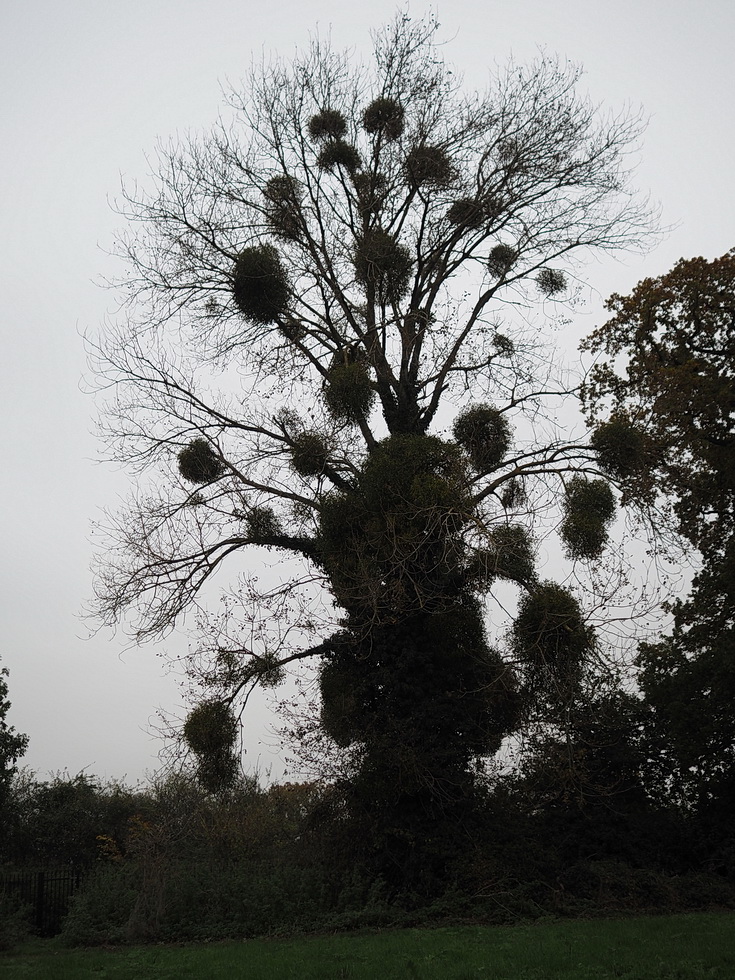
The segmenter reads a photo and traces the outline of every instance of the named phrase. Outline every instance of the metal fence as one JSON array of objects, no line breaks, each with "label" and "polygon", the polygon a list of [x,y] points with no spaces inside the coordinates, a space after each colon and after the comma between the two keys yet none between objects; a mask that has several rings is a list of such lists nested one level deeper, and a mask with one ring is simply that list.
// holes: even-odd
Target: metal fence
[{"label": "metal fence", "polygon": [[0,892],[30,908],[32,931],[41,937],[54,936],[60,932],[63,919],[68,909],[70,898],[82,881],[82,872],[70,869],[61,870],[7,873],[0,875]]}]

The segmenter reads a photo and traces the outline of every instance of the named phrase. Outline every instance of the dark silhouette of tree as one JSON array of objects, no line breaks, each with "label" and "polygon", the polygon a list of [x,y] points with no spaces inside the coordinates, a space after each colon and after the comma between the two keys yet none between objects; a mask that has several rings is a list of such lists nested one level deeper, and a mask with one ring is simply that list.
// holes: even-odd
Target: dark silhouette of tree
[{"label": "dark silhouette of tree", "polygon": [[7,722],[7,717],[11,704],[8,698],[8,685],[5,679],[9,674],[8,668],[1,668],[0,673],[0,808],[7,797],[11,781],[17,770],[17,764],[24,754],[28,745],[28,736],[17,732],[14,727]]},{"label": "dark silhouette of tree", "polygon": [[[137,637],[155,637],[172,627],[226,565],[240,573],[240,552],[257,546],[295,557],[272,587],[251,578],[234,589],[199,662],[213,719],[215,700],[234,707],[255,683],[276,684],[289,664],[310,658],[318,664],[323,727],[354,761],[349,799],[386,867],[405,868],[423,835],[433,838],[441,821],[455,831],[474,793],[473,758],[494,752],[534,703],[559,713],[594,654],[595,639],[577,599],[564,587],[538,580],[531,521],[568,489],[561,535],[576,560],[600,555],[613,510],[587,444],[565,438],[553,422],[550,403],[569,395],[538,335],[533,309],[553,316],[556,301],[570,294],[577,259],[592,251],[640,245],[651,230],[651,213],[631,196],[624,161],[640,125],[629,117],[605,117],[575,93],[579,70],[547,58],[497,74],[486,93],[465,93],[440,56],[434,23],[401,17],[375,37],[374,61],[366,67],[318,42],[292,65],[274,61],[254,71],[246,95],[232,94],[233,122],[187,145],[162,148],[154,192],[127,191],[123,210],[133,229],[121,241],[129,315],[95,346],[101,383],[113,392],[103,429],[116,459],[155,474],[111,526],[114,544],[101,560],[98,609],[107,623],[131,614]],[[511,650],[503,653],[486,638],[484,599],[504,580],[525,594]],[[196,752],[208,742],[198,726]]]},{"label": "dark silhouette of tree", "polygon": [[645,508],[662,530],[672,526],[699,552],[701,563],[688,598],[671,604],[675,624],[671,636],[639,648],[640,684],[651,712],[652,754],[658,761],[658,781],[664,792],[674,790],[696,806],[707,806],[712,797],[719,798],[729,813],[735,796],[734,765],[735,696],[735,251],[718,258],[681,260],[667,275],[642,281],[628,297],[612,296],[607,307],[616,315],[587,339],[587,347],[608,357],[595,366],[584,394],[596,431],[593,436],[602,468],[619,483],[628,502]]}]

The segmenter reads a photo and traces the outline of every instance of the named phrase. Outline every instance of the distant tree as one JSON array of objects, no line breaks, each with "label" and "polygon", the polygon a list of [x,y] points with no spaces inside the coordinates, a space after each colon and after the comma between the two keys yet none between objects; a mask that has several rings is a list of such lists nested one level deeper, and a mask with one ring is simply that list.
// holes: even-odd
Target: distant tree
[{"label": "distant tree", "polygon": [[0,813],[7,800],[12,780],[17,771],[17,763],[25,753],[29,741],[28,736],[17,732],[14,727],[8,724],[7,717],[11,704],[8,699],[8,685],[5,679],[9,674],[8,668],[0,668]]},{"label": "distant tree", "polygon": [[[640,130],[636,119],[602,116],[574,92],[579,72],[545,57],[528,68],[512,65],[494,79],[488,92],[465,94],[440,56],[434,23],[402,17],[375,37],[374,66],[367,68],[317,42],[290,66],[275,61],[252,73],[250,92],[231,96],[236,119],[202,140],[162,150],[157,187],[150,196],[128,192],[123,210],[137,229],[123,239],[129,318],[108,332],[96,349],[102,386],[114,391],[104,428],[116,460],[157,472],[112,526],[114,545],[101,559],[99,610],[108,623],[137,614],[136,636],[153,637],[172,627],[226,565],[241,572],[240,553],[258,547],[296,556],[277,585],[249,578],[233,590],[199,661],[208,708],[183,730],[201,765],[209,743],[226,769],[231,760],[230,714],[253,685],[278,683],[290,663],[310,659],[319,665],[322,727],[354,760],[349,797],[388,867],[399,868],[442,823],[454,833],[474,794],[473,758],[494,753],[531,705],[561,714],[594,656],[595,640],[579,602],[566,587],[538,580],[532,524],[552,505],[564,502],[561,534],[572,560],[596,557],[605,546],[613,505],[587,443],[565,438],[552,421],[549,404],[568,395],[538,337],[532,310],[553,314],[555,301],[568,295],[577,255],[638,245],[649,233],[652,215],[630,193],[623,160]],[[512,650],[503,656],[486,635],[484,602],[499,582],[510,582],[523,594]],[[505,322],[519,308],[525,322]]]},{"label": "distant tree", "polygon": [[607,356],[593,368],[584,396],[595,430],[593,438],[601,466],[621,487],[626,500],[644,507],[662,531],[672,526],[698,551],[702,561],[688,598],[671,604],[675,625],[671,636],[639,648],[640,684],[651,711],[661,786],[682,792],[691,803],[705,806],[712,795],[725,799],[729,809],[735,800],[735,250],[715,260],[683,259],[666,275],[642,281],[628,297],[612,295],[607,307],[616,315],[591,335],[586,348]]}]

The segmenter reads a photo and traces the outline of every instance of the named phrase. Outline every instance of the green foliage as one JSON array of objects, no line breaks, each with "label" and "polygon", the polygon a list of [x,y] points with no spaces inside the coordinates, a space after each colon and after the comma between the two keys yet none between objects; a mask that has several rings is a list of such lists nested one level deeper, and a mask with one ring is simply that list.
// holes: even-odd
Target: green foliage
[{"label": "green foliage", "polygon": [[599,466],[608,475],[615,480],[624,481],[640,472],[645,464],[646,456],[644,436],[640,429],[623,416],[615,415],[606,422],[599,424],[592,434],[590,444],[597,454]]},{"label": "green foliage", "polygon": [[397,242],[393,236],[379,228],[373,228],[361,237],[354,252],[354,262],[357,281],[365,288],[374,288],[380,302],[396,302],[404,296],[409,286],[413,262],[408,250]]},{"label": "green foliage", "polygon": [[16,896],[0,890],[0,954],[14,949],[30,937],[30,928],[29,923],[31,915],[31,909]]},{"label": "green foliage", "polygon": [[313,140],[320,141],[331,139],[335,140],[341,138],[346,133],[347,125],[346,119],[342,113],[336,110],[328,108],[313,116],[310,120],[308,126],[309,135]]},{"label": "green foliage", "polygon": [[319,433],[312,431],[306,431],[301,433],[293,439],[291,447],[291,462],[294,469],[298,474],[305,477],[322,475],[329,461],[329,449],[326,439]]},{"label": "green foliage", "polygon": [[32,774],[21,771],[11,784],[9,806],[12,817],[6,824],[7,838],[4,848],[4,856],[14,867],[39,868],[72,867],[80,869],[94,866],[100,855],[100,837],[122,840],[128,820],[133,814],[147,813],[150,807],[150,796],[138,789],[130,789],[117,783],[105,784],[82,773],[75,776],[59,775],[48,781],[37,781]]},{"label": "green foliage", "polygon": [[508,452],[511,442],[511,431],[509,423],[502,412],[488,405],[481,404],[467,408],[456,418],[453,428],[454,437],[467,452],[474,467],[481,473],[489,473],[500,465]]},{"label": "green foliage", "polygon": [[559,532],[571,558],[594,558],[599,556],[608,541],[608,527],[615,515],[615,498],[609,484],[603,479],[591,479],[578,475],[569,480],[565,487],[564,518]]},{"label": "green foliage", "polygon": [[582,393],[591,422],[598,425],[593,441],[603,467],[607,465],[623,487],[624,501],[642,510],[665,535],[675,529],[700,551],[701,563],[688,600],[673,603],[674,627],[671,636],[641,646],[639,653],[640,681],[649,709],[647,730],[659,793],[673,792],[698,814],[700,836],[720,839],[718,861],[732,867],[733,836],[723,828],[730,821],[735,791],[732,778],[733,628],[735,621],[735,426],[733,420],[735,394],[735,250],[711,262],[701,257],[681,261],[666,275],[641,281],[629,296],[612,295],[607,305],[614,316],[587,339],[585,347],[600,356]]},{"label": "green foliage", "polygon": [[197,483],[209,483],[218,479],[225,470],[221,459],[214,451],[208,441],[203,438],[196,438],[178,453],[178,466],[181,476],[190,482]]},{"label": "green foliage", "polygon": [[494,277],[500,279],[507,275],[515,263],[518,257],[518,251],[511,246],[507,244],[500,243],[491,249],[487,261],[487,267],[490,274]]},{"label": "green foliage", "polygon": [[324,390],[324,398],[327,409],[332,417],[340,421],[356,423],[368,417],[375,400],[375,390],[370,378],[367,366],[362,362],[358,361],[350,364],[338,364],[331,367]]},{"label": "green foliage", "polygon": [[361,159],[358,151],[353,145],[341,140],[334,140],[326,144],[320,152],[317,161],[319,169],[331,171],[338,167],[344,168],[348,173],[353,174],[361,168]]},{"label": "green foliage", "polygon": [[536,278],[536,281],[539,288],[546,296],[554,296],[565,291],[567,287],[567,280],[565,275],[562,271],[546,268],[541,270]]},{"label": "green foliage", "polygon": [[438,146],[420,145],[412,148],[407,157],[405,166],[408,179],[416,187],[426,187],[441,188],[451,183],[454,178],[454,171],[449,157],[444,149]]},{"label": "green foliage", "polygon": [[322,499],[320,521],[320,548],[340,604],[360,619],[390,612],[391,619],[402,611],[439,603],[450,579],[457,574],[462,553],[455,537],[467,518],[470,505],[464,468],[457,447],[436,437],[397,435],[379,442],[365,461],[354,493],[332,493]]},{"label": "green foliage", "polygon": [[393,141],[399,138],[403,132],[405,115],[403,107],[394,99],[386,97],[380,97],[372,101],[363,114],[363,125],[366,131],[371,134],[380,134],[386,141]]},{"label": "green foliage", "polygon": [[287,278],[277,250],[271,245],[262,245],[245,248],[239,255],[235,263],[232,275],[233,293],[236,305],[246,319],[256,324],[267,325],[274,323],[285,313],[289,300],[290,293]]}]

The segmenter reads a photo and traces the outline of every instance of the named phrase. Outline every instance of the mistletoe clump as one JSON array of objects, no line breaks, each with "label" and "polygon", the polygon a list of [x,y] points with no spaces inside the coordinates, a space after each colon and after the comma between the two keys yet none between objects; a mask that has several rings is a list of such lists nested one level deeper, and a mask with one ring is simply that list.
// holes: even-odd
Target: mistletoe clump
[{"label": "mistletoe clump", "polygon": [[237,737],[237,721],[229,705],[219,700],[210,700],[201,703],[193,709],[187,718],[183,728],[183,739],[198,759],[197,775],[200,781],[208,791],[214,792],[231,784],[237,772],[237,759],[235,751],[235,745]]},{"label": "mistletoe clump", "polygon": [[565,274],[561,271],[548,268],[543,268],[539,273],[536,279],[537,286],[545,295],[550,297],[565,291],[567,287],[567,280]]},{"label": "mistletoe clump", "polygon": [[458,443],[466,450],[474,467],[481,473],[488,473],[497,467],[506,456],[511,442],[511,431],[510,426],[504,415],[499,410],[484,404],[468,407],[456,418],[453,428],[453,434]]},{"label": "mistletoe clump", "polygon": [[282,534],[282,527],[273,509],[266,506],[251,507],[246,516],[246,522],[249,536],[254,543],[268,542],[275,536]]},{"label": "mistletoe clump", "polygon": [[190,482],[202,484],[214,481],[222,474],[224,467],[221,459],[213,450],[205,438],[196,438],[178,453],[178,468],[182,477]]},{"label": "mistletoe clump", "polygon": [[267,325],[275,322],[285,312],[289,298],[289,288],[287,278],[276,249],[271,245],[262,245],[245,248],[236,259],[233,274],[233,293],[236,304],[245,318],[256,324]]},{"label": "mistletoe clump", "polygon": [[347,122],[345,116],[337,110],[327,108],[309,119],[308,131],[311,138],[316,141],[321,141],[329,139],[339,139],[344,135],[347,129]]},{"label": "mistletoe clump", "polygon": [[625,417],[618,415],[613,415],[608,422],[602,423],[593,433],[590,440],[592,448],[596,451],[600,469],[612,478],[621,481],[636,474],[643,468],[645,461],[645,440],[642,432]]},{"label": "mistletoe clump", "polygon": [[287,240],[295,240],[299,238],[301,230],[301,220],[300,205],[302,193],[301,186],[296,179],[286,175],[281,175],[273,178],[268,181],[263,193],[267,203],[266,208],[266,216],[271,227],[276,234]]},{"label": "mistletoe clump", "polygon": [[501,279],[507,275],[515,263],[518,257],[518,251],[511,246],[507,244],[500,243],[491,249],[487,262],[487,267],[490,274],[497,279]]},{"label": "mistletoe clump", "polygon": [[494,551],[494,570],[496,577],[518,582],[529,582],[535,580],[535,549],[530,532],[524,526],[507,524],[499,526],[492,531],[492,540]]},{"label": "mistletoe clump", "polygon": [[426,186],[441,187],[448,185],[452,181],[454,174],[450,159],[444,150],[440,147],[424,145],[415,147],[409,152],[405,166],[408,177],[413,186],[418,187]]},{"label": "mistletoe clump", "polygon": [[354,252],[354,262],[356,278],[363,287],[374,287],[381,301],[397,302],[406,293],[410,280],[413,263],[409,251],[397,242],[393,236],[379,228],[374,228],[362,236]]},{"label": "mistletoe clump", "polygon": [[323,170],[332,171],[338,167],[345,169],[348,173],[353,174],[361,168],[361,159],[356,147],[342,140],[335,140],[326,144],[320,153],[317,159],[318,166]]},{"label": "mistletoe clump", "polygon": [[567,696],[578,678],[585,660],[594,648],[595,643],[593,631],[585,624],[579,604],[568,590],[553,582],[544,582],[520,600],[518,614],[512,628],[511,639],[514,652],[524,667],[532,686],[542,686],[552,699]]},{"label": "mistletoe clump", "polygon": [[330,415],[337,420],[356,424],[368,416],[375,399],[375,391],[370,378],[367,366],[361,360],[351,363],[333,365],[329,371],[324,391],[324,399]]},{"label": "mistletoe clump", "polygon": [[363,125],[366,131],[371,134],[381,134],[386,141],[394,141],[400,137],[404,128],[404,111],[402,107],[396,100],[386,97],[378,97],[365,110],[363,116]]},{"label": "mistletoe clump", "polygon": [[593,558],[599,556],[608,540],[608,526],[614,517],[615,509],[615,501],[613,493],[607,481],[600,479],[591,480],[582,476],[576,476],[567,484],[564,505],[564,519],[561,526],[560,532],[570,558]]},{"label": "mistletoe clump", "polygon": [[329,447],[324,437],[317,432],[307,431],[295,437],[291,446],[291,462],[295,471],[302,476],[318,476],[323,474],[329,458]]},{"label": "mistletoe clump", "polygon": [[475,198],[463,198],[454,202],[449,209],[447,213],[447,219],[451,224],[471,229],[475,229],[481,227],[485,222],[487,214],[484,202]]}]

